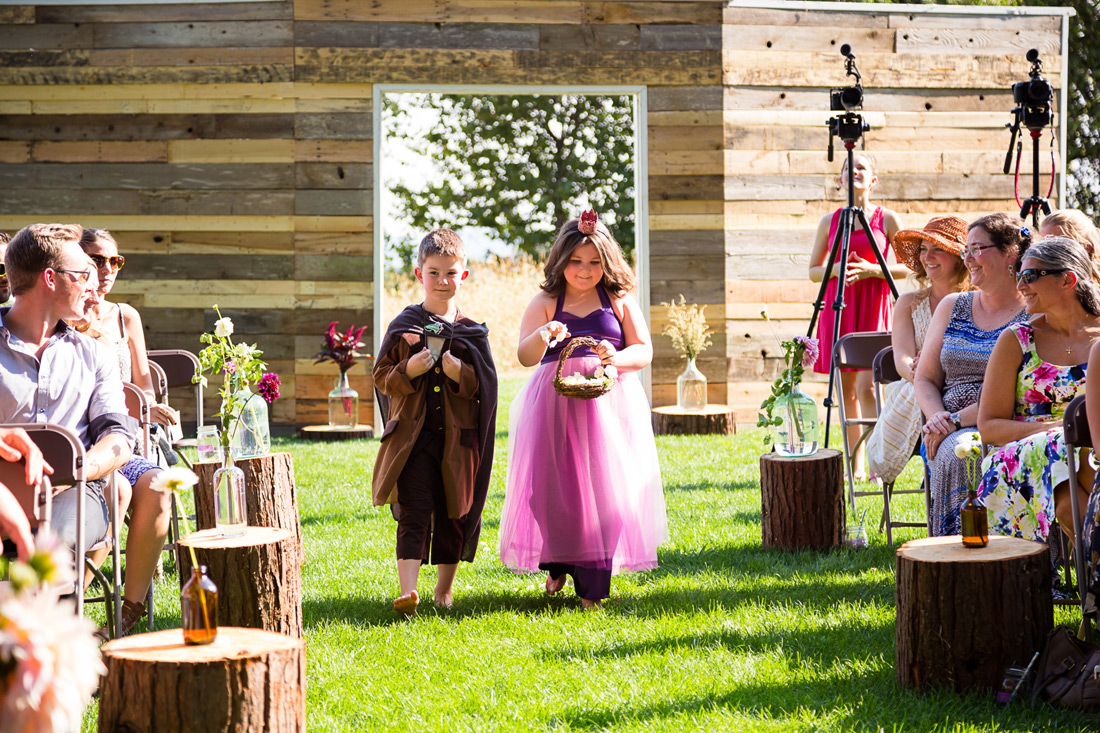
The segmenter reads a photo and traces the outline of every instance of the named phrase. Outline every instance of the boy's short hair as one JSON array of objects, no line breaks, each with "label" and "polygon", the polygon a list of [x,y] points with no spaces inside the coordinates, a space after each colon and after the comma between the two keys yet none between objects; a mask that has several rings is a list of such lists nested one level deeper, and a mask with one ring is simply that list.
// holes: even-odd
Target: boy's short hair
[{"label": "boy's short hair", "polygon": [[39,275],[47,269],[59,269],[63,267],[62,246],[67,242],[79,242],[84,229],[79,225],[73,224],[40,223],[27,226],[17,232],[8,245],[5,255],[7,274],[12,293],[17,296],[32,288]]},{"label": "boy's short hair", "polygon": [[429,233],[421,240],[418,251],[418,267],[422,267],[427,256],[438,255],[461,258],[464,262],[466,258],[464,244],[461,239],[454,231],[447,229],[438,229]]}]

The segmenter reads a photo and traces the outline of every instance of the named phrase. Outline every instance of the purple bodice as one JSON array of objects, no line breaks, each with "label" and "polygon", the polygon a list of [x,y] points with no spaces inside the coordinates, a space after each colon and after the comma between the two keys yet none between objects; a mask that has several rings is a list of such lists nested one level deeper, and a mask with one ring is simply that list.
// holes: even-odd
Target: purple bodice
[{"label": "purple bodice", "polygon": [[[601,307],[584,316],[577,316],[563,311],[564,292],[558,296],[554,319],[566,325],[572,337],[589,336],[598,341],[606,339],[619,351],[624,345],[622,325],[612,307],[610,299],[603,287],[597,284],[597,291],[600,299]],[[548,349],[542,360],[542,363],[557,361],[561,352],[569,344],[570,338],[556,346]],[[572,352],[571,357],[593,355],[592,349],[581,347]]]}]

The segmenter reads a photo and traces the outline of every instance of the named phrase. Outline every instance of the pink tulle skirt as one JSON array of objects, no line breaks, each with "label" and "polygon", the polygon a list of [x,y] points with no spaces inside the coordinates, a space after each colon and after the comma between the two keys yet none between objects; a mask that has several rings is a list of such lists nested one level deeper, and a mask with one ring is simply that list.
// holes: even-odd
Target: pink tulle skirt
[{"label": "pink tulle skirt", "polygon": [[[613,572],[647,570],[657,567],[657,547],[668,539],[667,518],[648,401],[636,372],[622,375],[616,388],[593,401],[564,397],[552,385],[557,363],[541,364],[512,403],[509,428],[509,454],[506,495],[499,529],[499,552],[504,565],[518,572],[535,572],[541,563],[555,562],[588,566],[612,564]],[[563,373],[591,373],[598,362],[594,356],[568,358]]]}]

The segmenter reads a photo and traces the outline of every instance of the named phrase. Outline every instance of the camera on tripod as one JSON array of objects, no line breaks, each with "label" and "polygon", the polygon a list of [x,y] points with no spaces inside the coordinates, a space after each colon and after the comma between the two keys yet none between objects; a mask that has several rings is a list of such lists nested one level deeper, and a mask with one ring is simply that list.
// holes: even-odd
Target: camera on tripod
[{"label": "camera on tripod", "polygon": [[1026,54],[1026,59],[1032,64],[1027,81],[1019,82],[1013,85],[1013,99],[1017,107],[1012,111],[1028,130],[1040,130],[1053,122],[1052,104],[1053,100],[1053,86],[1041,76],[1042,64],[1038,49],[1030,49]]},{"label": "camera on tripod", "polygon": [[845,58],[846,75],[855,77],[856,81],[852,86],[830,89],[830,110],[844,113],[828,120],[827,125],[830,131],[830,138],[828,150],[828,160],[833,161],[833,137],[839,137],[847,144],[854,144],[870,127],[857,112],[862,109],[864,95],[860,73],[856,64],[854,55],[849,44],[842,44],[840,51]]}]

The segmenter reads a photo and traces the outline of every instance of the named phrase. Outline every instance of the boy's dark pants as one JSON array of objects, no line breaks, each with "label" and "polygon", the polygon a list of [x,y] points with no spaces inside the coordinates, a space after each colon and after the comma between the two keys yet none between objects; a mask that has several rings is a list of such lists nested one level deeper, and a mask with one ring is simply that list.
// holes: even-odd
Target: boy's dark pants
[{"label": "boy's dark pants", "polygon": [[397,481],[399,513],[396,544],[397,560],[418,559],[423,563],[440,564],[455,564],[459,562],[464,542],[463,519],[449,519],[442,476],[443,432],[426,431],[427,435],[422,432]]}]

